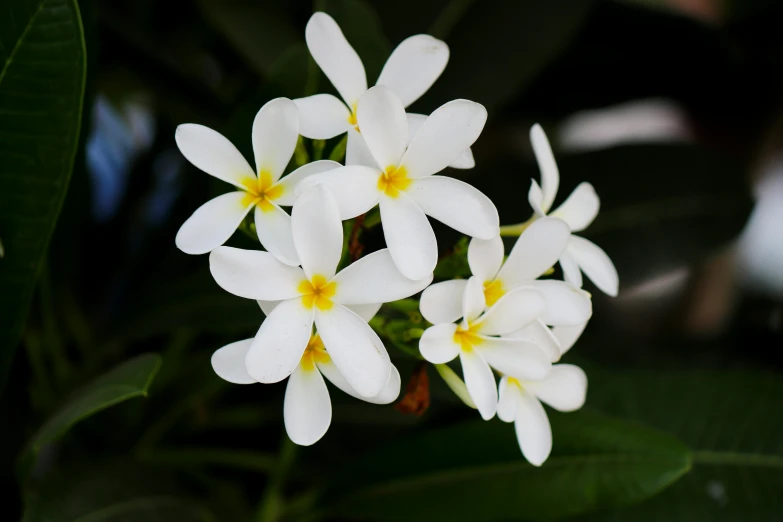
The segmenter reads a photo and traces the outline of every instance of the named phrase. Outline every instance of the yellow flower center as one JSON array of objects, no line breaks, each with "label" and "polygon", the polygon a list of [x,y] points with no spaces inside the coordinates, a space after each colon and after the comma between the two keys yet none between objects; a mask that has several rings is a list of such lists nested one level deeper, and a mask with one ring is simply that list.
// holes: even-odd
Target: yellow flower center
[{"label": "yellow flower center", "polygon": [[470,352],[473,348],[475,346],[479,344],[483,341],[477,333],[478,325],[469,325],[467,329],[464,329],[460,324],[454,334],[454,342],[460,345],[463,351]]},{"label": "yellow flower center", "polygon": [[397,197],[401,191],[407,190],[414,181],[408,177],[407,172],[404,166],[394,167],[396,166],[388,166],[378,179],[378,189],[387,195],[393,198]]},{"label": "yellow flower center", "polygon": [[330,358],[319,335],[316,333],[310,339],[300,362],[303,369],[307,371],[311,371],[315,369],[316,363],[328,363]]},{"label": "yellow flower center", "polygon": [[358,122],[356,114],[357,108],[356,104],[351,105],[351,111],[348,117],[348,120],[349,124],[353,126],[357,132],[361,132],[358,126]]},{"label": "yellow flower center", "polygon": [[331,298],[335,295],[337,286],[336,282],[328,282],[324,276],[320,275],[314,275],[311,281],[306,280],[302,280],[298,286],[298,290],[302,295],[302,300],[305,307],[310,308],[316,306],[321,310],[328,310],[332,308],[333,304]]},{"label": "yellow flower center", "polygon": [[521,382],[517,380],[518,379],[512,377],[508,377],[508,385],[514,385],[520,388],[522,388]]},{"label": "yellow flower center", "polygon": [[271,202],[283,195],[284,187],[280,184],[273,183],[272,174],[265,170],[261,170],[259,174],[258,178],[247,178],[241,183],[247,192],[242,201],[244,207],[252,203],[256,205],[264,212],[270,211],[275,208]]},{"label": "yellow flower center", "polygon": [[496,279],[492,281],[488,281],[484,283],[484,294],[487,307],[494,305],[504,294],[503,286],[501,281]]}]

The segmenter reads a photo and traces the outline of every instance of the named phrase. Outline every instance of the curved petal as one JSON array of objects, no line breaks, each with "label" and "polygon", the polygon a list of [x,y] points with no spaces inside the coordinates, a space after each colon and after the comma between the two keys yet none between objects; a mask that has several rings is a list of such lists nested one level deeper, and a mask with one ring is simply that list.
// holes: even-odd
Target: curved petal
[{"label": "curved petal", "polygon": [[256,206],[254,215],[257,235],[262,246],[277,259],[290,266],[298,266],[300,262],[293,241],[291,222],[291,217],[277,205],[272,204],[270,208],[266,209]]},{"label": "curved petal", "polygon": [[220,246],[230,238],[253,206],[253,202],[247,198],[245,192],[235,191],[217,197],[200,206],[185,222],[180,228],[175,239],[176,246],[182,251],[188,254],[204,254]]},{"label": "curved petal", "polygon": [[314,366],[306,369],[300,364],[292,373],[287,384],[284,402],[284,422],[288,436],[294,443],[304,446],[310,446],[322,438],[328,429],[331,422],[332,411],[329,393],[323,378],[320,373]]},{"label": "curved petal", "polygon": [[493,281],[503,263],[504,253],[504,246],[502,238],[499,235],[491,239],[485,240],[474,238],[469,243],[467,258],[471,273],[484,283]]},{"label": "curved petal", "polygon": [[308,278],[312,280],[313,276],[320,275],[329,280],[333,277],[341,256],[342,250],[343,234],[339,211],[336,200],[330,191],[322,185],[316,185],[302,193],[294,204],[292,212],[292,223],[293,241],[304,271]]},{"label": "curved petal", "polygon": [[270,175],[273,182],[277,181],[281,176],[293,155],[299,135],[299,112],[296,104],[288,98],[276,98],[266,103],[258,112],[254,120],[252,130],[252,139],[257,173],[266,172]]},{"label": "curved petal", "polygon": [[502,281],[504,288],[509,289],[525,284],[537,278],[550,268],[555,265],[568,244],[570,233],[568,226],[560,220],[553,218],[541,218],[532,223],[519,237],[505,263],[499,272],[497,278]]},{"label": "curved petal", "polygon": [[477,409],[472,399],[462,378],[458,375],[446,364],[435,364],[434,367],[443,380],[452,392],[467,406],[473,409]]},{"label": "curved petal", "polygon": [[338,25],[331,16],[322,12],[316,12],[311,17],[306,27],[305,37],[308,48],[315,61],[341,96],[349,106],[355,106],[361,96],[367,89],[366,73],[361,60],[356,52],[347,41]]},{"label": "curved petal", "polygon": [[300,298],[286,300],[280,303],[262,324],[251,346],[246,355],[245,362],[249,375],[259,382],[266,383],[278,382],[288,377],[298,365],[312,334],[313,310],[304,306]]},{"label": "curved petal", "polygon": [[582,407],[585,401],[587,388],[587,376],[581,368],[568,364],[553,365],[549,374],[544,380],[525,382],[524,386],[540,400],[557,410],[567,412],[576,410]]},{"label": "curved petal", "polygon": [[[554,334],[539,318],[532,322],[523,328],[505,336],[508,338],[521,339],[529,341],[539,346],[545,351],[552,362],[557,362],[562,356],[560,341]],[[573,328],[571,327],[555,327],[558,328]]]},{"label": "curved petal", "polygon": [[[408,146],[412,142],[418,132],[428,117],[427,115],[412,113],[406,113],[408,124]],[[471,169],[475,167],[475,162],[471,148],[467,148],[448,165],[449,167],[457,169]]]},{"label": "curved petal", "polygon": [[467,282],[467,280],[450,280],[431,285],[423,291],[420,300],[420,311],[423,317],[432,324],[452,323],[461,318],[463,314],[462,303],[462,297],[464,293]]},{"label": "curved petal", "polygon": [[395,401],[399,395],[401,387],[401,380],[399,372],[393,364],[391,367],[391,373],[387,382],[381,393],[373,397],[365,397],[357,393],[351,386],[334,363],[331,360],[317,363],[318,368],[327,379],[338,388],[348,395],[367,402],[375,404],[388,404]]},{"label": "curved petal", "polygon": [[247,372],[245,364],[245,356],[253,342],[252,338],[235,342],[225,346],[215,351],[211,358],[211,362],[214,372],[221,378],[229,382],[237,384],[251,384],[257,382]]},{"label": "curved petal", "polygon": [[304,274],[300,268],[289,266],[281,262],[268,252],[244,250],[231,247],[219,247],[210,254],[210,270],[217,284],[232,294],[251,299],[273,301],[288,299],[301,295],[296,289],[304,278]]},{"label": "curved petal", "polygon": [[543,193],[541,188],[535,180],[531,180],[531,185],[528,194],[528,201],[532,209],[537,216],[544,216],[545,212],[542,210],[543,198]]},{"label": "curved petal", "polygon": [[449,49],[446,43],[431,36],[420,34],[405,39],[395,48],[385,64],[376,85],[384,85],[392,89],[400,98],[404,106],[410,105],[426,92],[437,79],[445,68],[449,58]]},{"label": "curved petal", "polygon": [[486,303],[483,285],[477,277],[473,276],[467,281],[462,298],[462,311],[463,323],[471,323],[485,311]]},{"label": "curved petal", "polygon": [[589,294],[582,290],[576,289],[567,283],[555,280],[530,281],[529,286],[541,292],[546,302],[546,309],[540,317],[545,324],[552,325],[574,326],[586,323],[592,315],[592,304]]},{"label": "curved petal", "polygon": [[541,172],[541,178],[542,198],[540,206],[543,215],[550,210],[556,196],[559,186],[559,171],[549,142],[545,133],[539,124],[535,124],[531,129],[530,133],[530,137],[534,153]]},{"label": "curved petal", "polygon": [[498,392],[494,376],[489,366],[482,356],[476,350],[466,351],[462,350],[460,353],[460,359],[465,383],[469,393],[479,412],[484,420],[489,420],[495,415],[498,399]]},{"label": "curved petal", "polygon": [[341,373],[356,392],[365,397],[374,397],[380,394],[389,380],[391,365],[388,354],[380,339],[368,324],[356,314],[342,305],[336,304],[327,311],[317,310],[315,320],[317,329],[327,351]]},{"label": "curved petal", "polygon": [[555,210],[550,213],[551,217],[556,217],[566,222],[570,227],[572,232],[577,232],[585,229],[593,222],[599,211],[600,205],[600,201],[593,187],[590,183],[584,182],[577,186],[565,201]]},{"label": "curved petal", "polygon": [[374,303],[370,304],[360,304],[348,305],[347,307],[365,321],[369,323],[370,320],[377,314],[381,307],[383,303]]},{"label": "curved petal", "polygon": [[329,189],[337,202],[339,208],[341,220],[351,219],[368,211],[378,204],[381,193],[378,188],[378,179],[381,174],[377,169],[364,166],[354,165],[339,168],[309,177],[299,185],[299,193],[303,192],[316,185],[322,185]]},{"label": "curved petal", "polygon": [[442,176],[433,176],[426,178],[414,180],[407,192],[411,199],[428,215],[454,229],[468,236],[488,240],[499,235],[499,219],[497,209],[489,198],[473,186],[453,178]]},{"label": "curved petal", "polygon": [[401,162],[405,167],[409,176],[415,178],[432,175],[444,169],[457,158],[477,140],[486,122],[487,112],[483,105],[467,100],[455,100],[445,104],[436,110],[429,116],[413,139]]},{"label": "curved petal", "polygon": [[613,297],[617,297],[619,286],[619,277],[616,268],[604,250],[593,243],[581,237],[572,235],[569,241],[566,251],[576,262],[588,278],[603,292]]},{"label": "curved petal", "polygon": [[516,417],[518,409],[519,393],[519,387],[513,383],[509,383],[509,376],[503,376],[500,381],[498,386],[499,392],[499,398],[497,408],[497,417],[504,422],[513,422]]},{"label": "curved petal", "polygon": [[503,374],[520,379],[529,379],[534,380],[546,378],[551,368],[551,362],[548,356],[541,347],[526,340],[489,337],[482,337],[482,341],[476,346],[478,350],[489,365]]},{"label": "curved petal", "polygon": [[268,317],[274,309],[281,301],[272,300],[272,301],[261,300],[257,300],[257,303],[261,309],[264,315]]},{"label": "curved petal", "polygon": [[524,457],[535,466],[540,466],[547,460],[552,448],[552,435],[549,420],[541,403],[529,392],[521,390],[515,424],[517,439]]},{"label": "curved petal", "polygon": [[293,171],[281,179],[276,186],[281,192],[279,196],[274,201],[275,204],[281,206],[293,206],[298,196],[297,191],[298,186],[305,180],[315,175],[341,168],[342,164],[329,160],[319,160],[304,165]]},{"label": "curved petal", "polygon": [[341,100],[330,94],[318,94],[293,100],[299,110],[300,134],[306,138],[323,140],[332,138],[348,131],[352,126],[349,121],[351,113],[347,106]]},{"label": "curved petal", "polygon": [[457,325],[452,323],[443,323],[431,327],[425,330],[419,341],[419,349],[423,357],[428,361],[434,364],[441,364],[446,363],[454,359],[460,352],[460,345],[454,339],[454,335],[456,331]]},{"label": "curved petal", "polygon": [[334,300],[346,305],[381,303],[394,301],[408,297],[421,291],[432,282],[432,274],[420,280],[411,280],[402,275],[395,265],[388,249],[382,249],[366,256],[353,263],[337,274],[333,280],[338,284]]},{"label": "curved petal", "polygon": [[346,167],[355,165],[371,167],[374,169],[379,169],[377,162],[370,151],[362,135],[355,128],[351,127],[348,131],[347,136],[347,144],[345,162]]},{"label": "curved petal", "polygon": [[570,254],[567,247],[566,249],[561,255],[559,262],[566,282],[567,282],[576,288],[581,288],[583,283],[582,274],[579,266],[575,259]]},{"label": "curved petal", "polygon": [[511,333],[528,325],[543,313],[546,307],[546,302],[539,292],[531,288],[522,287],[513,290],[503,295],[478,321],[478,333],[485,335],[502,335]]},{"label": "curved petal", "polygon": [[377,164],[382,170],[399,165],[407,144],[408,138],[407,130],[408,126],[404,108],[398,97],[388,88],[381,86],[377,86],[368,90],[359,101],[357,112],[357,118],[361,134],[369,150],[372,154]]},{"label": "curved petal", "polygon": [[438,254],[435,234],[423,211],[405,193],[399,193],[396,198],[386,197],[381,198],[380,205],[381,219],[386,243],[396,266],[404,276],[414,280],[421,280],[432,274],[437,263]]},{"label": "curved petal", "polygon": [[572,347],[582,334],[586,327],[587,323],[574,326],[554,326],[551,330],[552,334],[557,338],[561,348],[561,354],[565,353]]},{"label": "curved petal", "polygon": [[459,169],[471,169],[475,167],[475,160],[471,149],[469,148],[464,151],[451,162],[448,166],[452,168]]},{"label": "curved petal", "polygon": [[177,127],[175,134],[175,140],[180,151],[188,161],[201,170],[217,178],[232,184],[237,187],[244,189],[248,179],[255,180],[256,176],[252,168],[243,156],[229,140],[219,133],[207,127],[196,124],[182,124]]}]

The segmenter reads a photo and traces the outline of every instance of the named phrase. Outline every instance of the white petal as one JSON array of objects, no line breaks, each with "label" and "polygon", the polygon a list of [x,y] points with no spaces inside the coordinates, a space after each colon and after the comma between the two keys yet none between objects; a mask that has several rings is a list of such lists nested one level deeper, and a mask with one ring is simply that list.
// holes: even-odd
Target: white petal
[{"label": "white petal", "polygon": [[207,127],[196,124],[183,124],[176,127],[175,138],[178,147],[187,160],[201,170],[217,178],[232,184],[243,189],[248,178],[255,179],[255,173],[244,157],[229,140],[219,133]]},{"label": "white petal", "polygon": [[306,138],[315,139],[329,139],[344,133],[352,126],[349,120],[351,113],[347,106],[335,96],[328,94],[318,94],[293,100],[299,110],[300,134]]},{"label": "white petal", "polygon": [[581,270],[577,262],[569,252],[567,247],[565,251],[561,255],[559,262],[566,282],[567,282],[576,288],[581,288],[583,283],[582,274]]},{"label": "white petal", "polygon": [[531,288],[522,287],[506,293],[479,319],[479,327],[478,332],[484,335],[502,335],[511,333],[528,325],[543,313],[546,307],[546,302],[539,292]]},{"label": "white petal", "polygon": [[421,291],[432,282],[432,274],[420,280],[411,280],[402,275],[395,265],[388,249],[381,249],[358,260],[344,269],[332,279],[337,283],[336,294],[334,298],[337,302],[347,305],[393,302],[408,297]]},{"label": "white petal", "polygon": [[532,209],[537,216],[544,216],[545,212],[541,209],[543,202],[543,194],[542,190],[539,185],[535,180],[531,180],[531,185],[528,194],[528,201]]},{"label": "white petal", "polygon": [[567,246],[570,233],[568,226],[560,220],[552,218],[541,218],[534,222],[521,234],[503,266],[497,276],[506,290],[522,285],[537,278],[556,263]]},{"label": "white petal", "polygon": [[290,216],[274,203],[268,211],[256,205],[255,212],[255,222],[257,235],[262,246],[279,260],[284,263],[291,266],[298,266],[300,262],[293,241]]},{"label": "white petal", "polygon": [[[427,115],[412,113],[408,113],[406,114],[408,121],[408,146],[412,142],[418,132],[428,117]],[[470,169],[475,167],[475,161],[471,150],[469,147],[453,160],[449,165],[449,167],[460,169]]]},{"label": "white petal", "polygon": [[357,118],[360,131],[368,148],[372,154],[379,168],[385,170],[389,167],[395,167],[399,165],[407,144],[408,137],[407,128],[407,121],[404,108],[398,97],[388,88],[381,86],[377,86],[368,90],[360,99],[357,111]]},{"label": "white petal", "polygon": [[224,289],[232,294],[251,299],[275,301],[291,298],[301,294],[296,289],[304,278],[304,274],[300,268],[286,265],[267,252],[246,250],[223,246],[216,249],[210,254],[210,270],[216,282]]},{"label": "white petal", "polygon": [[572,326],[579,325],[587,322],[592,314],[592,305],[589,294],[582,290],[576,289],[567,283],[555,280],[540,280],[528,284],[541,292],[546,302],[546,309],[540,318],[546,324]]},{"label": "white petal", "polygon": [[498,399],[498,392],[494,376],[489,366],[482,356],[475,350],[470,351],[460,351],[460,359],[465,383],[472,399],[484,420],[489,420],[495,415]]},{"label": "white petal", "polygon": [[316,11],[311,17],[306,27],[305,36],[308,48],[314,60],[349,106],[355,106],[359,98],[367,88],[366,75],[364,67],[358,55],[348,42],[334,19],[325,13]]},{"label": "white petal", "polygon": [[501,237],[497,236],[488,240],[473,238],[469,244],[467,257],[471,272],[475,276],[483,283],[493,281],[503,263],[504,253],[504,245]]},{"label": "white petal", "polygon": [[531,129],[530,133],[530,137],[533,148],[541,173],[542,201],[540,206],[542,213],[546,214],[550,210],[556,196],[559,186],[559,171],[547,137],[543,130],[539,124],[535,124]]},{"label": "white petal", "polygon": [[587,324],[586,323],[574,326],[556,326],[551,329],[552,334],[556,337],[560,345],[562,354],[566,353],[572,347],[582,334]]},{"label": "white petal", "polygon": [[274,203],[280,206],[293,206],[298,196],[297,191],[300,184],[305,180],[315,175],[331,171],[343,166],[339,163],[328,160],[319,160],[301,166],[284,177],[277,183],[277,187],[282,188],[282,193],[278,198],[274,200]]},{"label": "white petal", "polygon": [[364,401],[375,404],[388,404],[395,401],[399,395],[401,387],[401,380],[399,372],[392,364],[391,369],[391,373],[385,387],[378,396],[370,397],[365,397],[357,393],[351,386],[331,359],[327,362],[317,362],[318,368],[327,379],[338,388],[347,394]]},{"label": "white petal", "polygon": [[346,306],[355,313],[361,318],[368,323],[378,312],[382,305],[382,303],[375,303],[371,304],[357,304]]},{"label": "white petal", "polygon": [[480,104],[466,100],[454,100],[443,105],[430,115],[412,141],[402,160],[402,164],[406,167],[408,176],[415,178],[432,175],[444,169],[475,142],[483,129],[487,116],[486,109]]},{"label": "white petal", "polygon": [[229,344],[215,351],[211,358],[211,362],[214,372],[221,378],[229,382],[237,384],[249,384],[257,382],[247,372],[245,364],[245,358],[246,354],[253,342],[252,338]]},{"label": "white petal", "polygon": [[381,219],[386,243],[396,266],[404,276],[414,280],[419,280],[427,277],[432,274],[437,263],[438,254],[436,238],[433,230],[424,213],[406,194],[401,192],[395,198],[383,197],[380,202]]},{"label": "white petal", "polygon": [[486,304],[483,285],[477,277],[473,276],[467,281],[462,298],[462,311],[463,323],[469,323],[474,321],[484,311]]},{"label": "white petal", "polygon": [[355,128],[351,127],[348,131],[345,165],[348,166],[358,165],[370,167],[374,169],[378,168],[377,162],[370,151],[362,135]]},{"label": "white petal", "polygon": [[[523,339],[531,342],[539,346],[545,351],[552,362],[558,361],[561,357],[561,346],[559,340],[554,334],[539,318],[532,322],[523,328],[505,336],[509,338]],[[572,327],[555,327],[558,328],[574,328]]]},{"label": "white petal", "polygon": [[335,303],[329,311],[316,310],[316,327],[327,351],[335,364],[354,390],[362,396],[371,397],[379,395],[388,381],[391,370],[391,365],[387,351],[378,336],[366,322],[345,306]]},{"label": "white petal", "polygon": [[619,284],[619,278],[615,267],[605,251],[590,241],[578,236],[571,235],[566,251],[578,263],[580,268],[595,285],[603,292],[613,297],[617,296]]},{"label": "white petal", "polygon": [[472,399],[463,380],[446,364],[435,364],[434,366],[436,370],[447,385],[452,391],[464,404],[473,409],[477,409],[475,404]]},{"label": "white petal", "polygon": [[316,368],[305,369],[300,364],[292,373],[287,384],[284,402],[284,422],[288,436],[294,443],[304,446],[309,446],[321,439],[328,429],[331,421],[332,409],[328,390],[322,376]]},{"label": "white petal", "polygon": [[519,387],[515,384],[509,384],[509,377],[503,376],[499,383],[499,398],[497,408],[497,417],[504,422],[513,422],[516,417],[518,409],[519,394],[520,392]]},{"label": "white petal", "polygon": [[328,279],[333,277],[341,256],[342,250],[343,234],[339,210],[334,197],[328,189],[321,185],[316,185],[303,192],[294,205],[292,212],[292,222],[293,240],[304,271],[309,280],[316,275],[321,275]]},{"label": "white petal", "polygon": [[475,160],[471,149],[469,148],[464,151],[451,162],[448,166],[452,168],[459,169],[471,169],[475,167]]},{"label": "white petal", "polygon": [[576,188],[562,204],[554,211],[549,215],[561,219],[567,223],[573,232],[577,232],[583,230],[590,225],[597,215],[600,207],[600,201],[593,187],[590,183],[584,182],[579,185]]},{"label": "white petal", "polygon": [[522,453],[529,462],[535,466],[543,464],[550,454],[552,447],[552,435],[549,420],[541,403],[531,394],[525,390],[521,390],[515,424],[515,430]]},{"label": "white petal", "polygon": [[586,397],[587,383],[587,376],[581,368],[568,364],[553,365],[549,374],[545,379],[538,381],[526,381],[523,385],[543,402],[556,409],[565,412],[577,410],[583,406]]},{"label": "white petal", "polygon": [[449,58],[449,49],[446,43],[431,36],[420,34],[405,39],[395,48],[385,64],[376,85],[385,85],[392,89],[400,98],[404,106],[410,105],[426,92],[437,79],[445,68]]},{"label": "white petal", "polygon": [[234,191],[217,197],[200,206],[181,227],[176,235],[175,242],[179,249],[188,254],[204,254],[220,246],[230,238],[253,206],[253,202],[246,198],[247,192]]},{"label": "white petal", "polygon": [[261,309],[265,316],[269,316],[274,309],[281,301],[272,300],[274,301],[257,300],[257,303]]},{"label": "white petal", "polygon": [[256,380],[263,383],[272,383],[281,381],[290,375],[299,363],[312,334],[313,310],[304,306],[300,297],[283,301],[274,310],[263,322],[245,358],[246,368],[249,374]]},{"label": "white petal", "polygon": [[408,195],[420,206],[424,213],[458,231],[471,237],[477,237],[481,239],[491,239],[499,234],[499,219],[497,209],[490,199],[473,186],[453,178],[442,176],[433,176],[428,178],[416,179],[407,191]]},{"label": "white petal", "polygon": [[299,119],[298,108],[292,100],[285,98],[277,98],[268,102],[260,109],[255,118],[252,129],[252,139],[257,173],[264,171],[270,173],[273,181],[277,181],[281,176],[293,155],[299,135]]},{"label": "white petal", "polygon": [[378,180],[381,173],[375,168],[364,166],[354,165],[342,167],[309,177],[299,185],[300,193],[320,183],[330,190],[339,208],[341,220],[351,219],[368,211],[378,204],[381,193],[378,188]]},{"label": "white petal", "polygon": [[454,335],[456,331],[457,325],[452,323],[443,323],[431,327],[424,331],[419,341],[419,349],[423,357],[428,361],[434,364],[439,364],[446,363],[454,359],[460,352],[460,345],[455,342]]},{"label": "white petal", "polygon": [[526,340],[489,337],[482,337],[482,342],[476,346],[478,350],[490,366],[503,374],[520,379],[544,379],[551,369],[551,363],[548,356],[541,347]]},{"label": "white petal", "polygon": [[452,323],[462,317],[463,313],[462,304],[462,297],[464,293],[467,280],[450,280],[434,284],[425,289],[420,298],[420,311],[423,317],[432,324]]}]

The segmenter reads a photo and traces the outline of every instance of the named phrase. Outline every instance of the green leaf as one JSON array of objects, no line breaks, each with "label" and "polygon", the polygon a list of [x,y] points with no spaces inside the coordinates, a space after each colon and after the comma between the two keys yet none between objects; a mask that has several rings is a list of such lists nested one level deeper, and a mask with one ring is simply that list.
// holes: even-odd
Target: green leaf
[{"label": "green leaf", "polygon": [[672,437],[644,427],[618,420],[583,413],[561,414],[550,414],[555,441],[553,454],[541,468],[536,468],[526,462],[521,455],[512,425],[495,421],[487,423],[478,421],[441,429],[408,439],[364,457],[344,471],[344,479],[335,483],[328,511],[339,519],[427,521],[440,520],[475,522],[503,520],[533,520],[566,516],[640,501],[662,490],[686,472],[690,465],[690,456],[686,447]]},{"label": "green leaf", "polygon": [[9,0],[4,2],[0,22],[0,179],[0,235],[3,239],[5,255],[0,261],[0,391],[4,385],[27,314],[36,280],[67,191],[79,137],[86,70],[86,54],[79,10],[75,0]]}]

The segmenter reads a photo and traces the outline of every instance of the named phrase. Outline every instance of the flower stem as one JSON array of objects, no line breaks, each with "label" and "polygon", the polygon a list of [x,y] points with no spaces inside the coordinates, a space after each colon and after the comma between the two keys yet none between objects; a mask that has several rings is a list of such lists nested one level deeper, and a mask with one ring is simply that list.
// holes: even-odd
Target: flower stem
[{"label": "flower stem", "polygon": [[535,220],[535,216],[533,216],[525,222],[513,225],[501,226],[500,229],[500,235],[506,237],[515,237],[521,235]]}]

